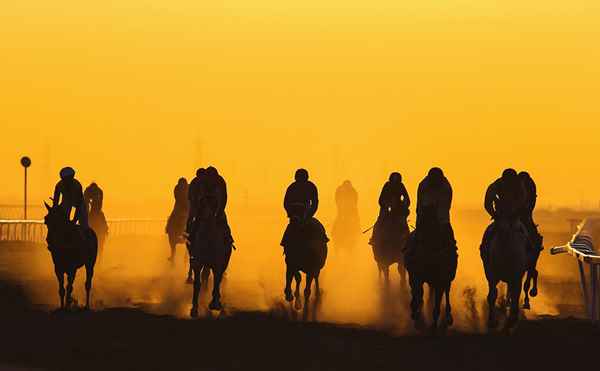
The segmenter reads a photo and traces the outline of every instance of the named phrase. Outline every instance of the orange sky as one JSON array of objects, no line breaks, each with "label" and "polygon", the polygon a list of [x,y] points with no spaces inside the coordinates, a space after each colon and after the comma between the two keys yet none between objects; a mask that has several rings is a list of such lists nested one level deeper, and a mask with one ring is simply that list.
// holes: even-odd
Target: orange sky
[{"label": "orange sky", "polygon": [[26,153],[32,157],[31,190],[33,203],[51,194],[60,166],[74,165],[83,184],[96,179],[107,191],[107,206],[120,216],[128,212],[120,206],[134,203],[162,210],[170,206],[172,187],[180,175],[191,177],[197,165],[215,164],[227,178],[234,202],[246,193],[255,202],[278,205],[296,166],[307,167],[330,205],[335,186],[347,177],[354,181],[363,202],[374,205],[380,186],[392,169],[402,172],[411,193],[430,166],[442,166],[454,186],[457,205],[480,205],[486,187],[507,165],[528,169],[537,181],[542,205],[598,205],[600,180],[597,150],[600,140],[600,105],[596,103],[600,81],[600,5],[592,0],[557,1],[427,0],[414,1],[392,0],[220,1],[210,5],[190,0],[127,0],[98,2],[94,5],[74,0],[4,0],[0,6],[0,168],[4,174],[0,203],[20,203],[22,184],[19,156]]}]

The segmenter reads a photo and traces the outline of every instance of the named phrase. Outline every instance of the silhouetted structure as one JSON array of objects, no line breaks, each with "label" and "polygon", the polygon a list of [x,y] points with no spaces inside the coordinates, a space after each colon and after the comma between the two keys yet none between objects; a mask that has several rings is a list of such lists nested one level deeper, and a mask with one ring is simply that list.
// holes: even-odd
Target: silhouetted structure
[{"label": "silhouetted structure", "polygon": [[450,294],[451,284],[455,277],[457,266],[457,252],[456,243],[450,221],[450,210],[452,198],[452,188],[441,169],[433,167],[419,185],[417,197],[417,227],[411,234],[405,256],[406,267],[409,273],[412,298],[411,303],[412,319],[418,322],[422,321],[423,298],[423,284],[427,282],[431,289],[435,300],[433,310],[433,329],[437,328],[440,313],[441,301],[445,294],[446,300],[446,311],[445,321],[446,325],[451,325],[453,321],[450,302]]},{"label": "silhouetted structure", "polygon": [[[75,170],[70,167],[66,167],[60,170],[60,180],[55,187],[53,199],[53,206],[59,206],[59,210],[64,211],[66,219],[75,223],[79,222],[79,224],[85,228],[88,228],[87,212],[84,203],[82,187],[79,181],[75,180]],[[70,214],[71,216],[72,209],[75,209],[74,217],[72,220]]]},{"label": "silhouetted structure", "polygon": [[355,246],[360,234],[360,222],[358,208],[358,193],[349,180],[346,180],[338,187],[335,194],[335,198],[337,209],[337,213],[336,218],[333,224],[332,233],[333,240],[336,246],[347,249],[351,249]]}]

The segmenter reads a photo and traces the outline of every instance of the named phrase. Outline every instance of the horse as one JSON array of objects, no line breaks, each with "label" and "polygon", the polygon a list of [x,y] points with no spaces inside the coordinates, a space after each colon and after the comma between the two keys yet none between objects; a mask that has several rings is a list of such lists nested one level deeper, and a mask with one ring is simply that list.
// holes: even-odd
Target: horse
[{"label": "horse", "polygon": [[[73,301],[72,297],[73,285],[77,270],[85,265],[86,275],[86,280],[85,284],[86,294],[86,309],[90,309],[90,296],[94,271],[98,250],[98,240],[94,231],[90,228],[84,228],[69,221],[64,209],[60,206],[56,206],[50,207],[45,201],[44,204],[48,212],[43,221],[47,227],[47,238],[48,248],[51,254],[55,269],[55,273],[58,280],[59,286],[60,308],[70,307]],[[65,294],[64,281],[65,273],[67,276],[67,288]]]},{"label": "horse", "polygon": [[104,214],[102,210],[90,210],[89,217],[89,221],[90,227],[95,233],[97,237],[98,241],[98,254],[101,258],[104,249],[103,249],[106,239],[108,235],[108,225]]},{"label": "horse", "polygon": [[449,225],[441,225],[433,207],[427,207],[422,212],[422,221],[415,231],[411,232],[407,249],[405,253],[405,261],[409,276],[409,282],[411,289],[411,317],[416,322],[422,320],[423,297],[423,284],[427,283],[435,297],[432,316],[433,321],[432,326],[433,331],[437,328],[441,310],[441,302],[444,295],[446,300],[444,325],[451,326],[453,322],[450,300],[451,285],[456,275],[458,257],[456,250],[456,245]]},{"label": "horse", "polygon": [[[320,298],[319,277],[320,273],[326,262],[328,249],[327,244],[328,240],[325,234],[324,228],[316,218],[307,216],[305,205],[299,204],[291,205],[290,222],[282,243],[284,249],[286,268],[286,283],[284,291],[285,298],[288,302],[292,302],[296,297],[296,309],[300,309],[301,305],[299,301],[299,293],[301,281],[301,272],[304,272],[306,276],[306,283],[304,292],[305,306],[309,302],[311,294],[311,287],[314,280],[317,298]],[[291,284],[293,277],[296,281],[296,288],[295,295],[292,295]]]},{"label": "horse", "polygon": [[[176,249],[177,245],[187,243],[189,236],[186,236],[187,210],[183,209],[174,208],[168,219],[165,231],[167,235],[170,248],[170,256],[168,260],[172,263],[175,263]],[[186,283],[193,283],[193,279],[192,277],[193,269],[189,265]]]},{"label": "horse", "polygon": [[518,219],[511,219],[497,219],[494,223],[494,234],[489,240],[489,246],[481,246],[488,251],[482,253],[482,259],[485,273],[489,288],[487,299],[489,309],[488,324],[489,329],[497,327],[497,323],[495,305],[498,293],[497,284],[501,281],[506,282],[508,289],[508,297],[510,304],[510,313],[505,328],[510,328],[518,321],[519,313],[519,306],[523,276],[530,266],[527,250],[528,239],[525,229]]},{"label": "horse", "polygon": [[190,266],[194,274],[193,288],[192,307],[190,314],[193,318],[198,316],[198,298],[202,282],[208,279],[209,270],[213,271],[213,285],[212,300],[209,305],[209,310],[222,310],[220,288],[223,276],[228,266],[232,252],[233,246],[227,239],[227,227],[221,219],[217,217],[217,203],[215,197],[206,197],[201,206],[197,216],[194,221],[193,229],[190,237],[191,241],[188,247],[190,258]]},{"label": "horse", "polygon": [[360,222],[357,210],[340,210],[333,224],[331,231],[332,235],[332,239],[335,245],[336,249],[345,250],[351,252],[357,244],[360,234]]},{"label": "horse", "polygon": [[376,227],[383,229],[377,233],[380,237],[376,237],[374,232],[370,242],[375,260],[377,264],[380,280],[383,274],[386,287],[389,287],[390,278],[389,277],[389,267],[396,263],[401,282],[402,287],[406,287],[406,270],[404,262],[404,250],[409,234],[409,228],[405,216],[399,213],[390,213],[389,217],[377,222],[382,223]]}]

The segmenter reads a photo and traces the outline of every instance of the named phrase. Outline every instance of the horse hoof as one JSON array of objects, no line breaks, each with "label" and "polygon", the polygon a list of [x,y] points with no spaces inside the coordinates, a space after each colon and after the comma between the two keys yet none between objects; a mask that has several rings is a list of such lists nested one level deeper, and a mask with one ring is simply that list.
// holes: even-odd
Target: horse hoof
[{"label": "horse hoof", "polygon": [[213,300],[209,305],[209,309],[214,311],[218,311],[222,310],[222,304],[218,301]]},{"label": "horse hoof", "polygon": [[190,312],[190,316],[193,318],[197,318],[198,316],[198,308],[196,307],[192,307],[192,308]]},{"label": "horse hoof", "polygon": [[294,306],[295,310],[301,310],[302,308],[302,304],[301,300],[297,299],[296,301],[295,299],[295,302]]},{"label": "horse hoof", "polygon": [[421,318],[421,314],[420,312],[416,312],[414,310],[411,314],[411,318],[413,321],[417,321]]},{"label": "horse hoof", "polygon": [[528,303],[524,303],[523,305],[523,309],[528,310],[532,309],[531,308],[530,304]]},{"label": "horse hoof", "polygon": [[532,288],[530,291],[530,296],[532,297],[536,297],[538,293],[537,289],[536,288]]},{"label": "horse hoof", "polygon": [[508,329],[512,328],[516,325],[518,321],[518,317],[514,316],[509,316],[509,317],[506,322],[505,328]]},{"label": "horse hoof", "polygon": [[446,316],[445,322],[446,326],[452,326],[453,324],[453,318],[451,314],[448,314],[447,318]]},{"label": "horse hoof", "polygon": [[294,300],[294,296],[292,295],[291,291],[285,291],[285,295],[286,301],[291,302]]}]

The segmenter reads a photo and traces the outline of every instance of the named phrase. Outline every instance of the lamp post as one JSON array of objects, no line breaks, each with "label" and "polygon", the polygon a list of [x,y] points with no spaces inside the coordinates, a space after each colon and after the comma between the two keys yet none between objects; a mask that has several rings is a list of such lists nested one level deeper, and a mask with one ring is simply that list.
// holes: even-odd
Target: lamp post
[{"label": "lamp post", "polygon": [[23,156],[20,161],[20,162],[24,169],[24,219],[27,220],[27,170],[28,168],[31,164],[31,160],[28,156]]}]

